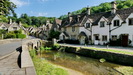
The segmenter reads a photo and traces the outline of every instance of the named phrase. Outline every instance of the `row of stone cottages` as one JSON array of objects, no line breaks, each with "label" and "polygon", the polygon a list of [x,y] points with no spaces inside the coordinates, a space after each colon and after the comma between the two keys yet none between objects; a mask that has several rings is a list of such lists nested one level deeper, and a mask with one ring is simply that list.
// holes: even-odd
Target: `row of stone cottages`
[{"label": "row of stone cottages", "polygon": [[35,27],[30,27],[26,29],[29,31],[30,35],[34,36],[38,38],[40,38],[44,40],[48,40],[46,39],[50,38],[49,34],[51,30],[58,31],[60,32],[61,28],[60,30],[61,24],[62,21],[58,19],[57,20],[56,18],[54,23],[50,23],[50,21],[48,20],[45,22],[47,23],[37,28]]},{"label": "row of stone cottages", "polygon": [[115,44],[114,45],[118,42],[114,42],[113,41],[118,41],[119,41],[120,45],[125,46],[129,46],[127,45],[133,46],[133,8],[129,8],[117,10],[116,3],[117,2],[112,2],[111,4],[112,8],[111,11],[107,12],[104,12],[93,14],[90,13],[91,8],[87,8],[87,11],[88,12],[77,15],[70,15],[72,14],[68,13],[68,19],[63,20],[61,26],[61,32],[62,32],[59,37],[60,40],[64,40],[68,39],[75,40],[79,40],[80,42],[80,44],[85,44],[86,40],[88,43],[88,44],[103,45],[111,41]]},{"label": "row of stone cottages", "polygon": [[21,21],[19,24],[15,22],[12,22],[11,18],[9,23],[0,22],[0,29],[5,30],[9,31],[7,32],[14,31],[22,29],[22,33],[26,35],[27,35],[28,38],[28,36],[27,32],[29,32],[22,26]]}]

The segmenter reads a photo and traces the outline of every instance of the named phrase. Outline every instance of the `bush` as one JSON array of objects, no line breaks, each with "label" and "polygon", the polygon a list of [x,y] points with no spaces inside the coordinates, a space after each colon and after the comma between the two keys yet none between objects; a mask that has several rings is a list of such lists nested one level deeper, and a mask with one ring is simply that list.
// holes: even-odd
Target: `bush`
[{"label": "bush", "polygon": [[9,38],[16,38],[16,34],[12,33],[6,33],[5,37],[6,39]]},{"label": "bush", "polygon": [[17,34],[17,38],[22,38],[20,39],[26,38],[26,35],[24,34]]}]

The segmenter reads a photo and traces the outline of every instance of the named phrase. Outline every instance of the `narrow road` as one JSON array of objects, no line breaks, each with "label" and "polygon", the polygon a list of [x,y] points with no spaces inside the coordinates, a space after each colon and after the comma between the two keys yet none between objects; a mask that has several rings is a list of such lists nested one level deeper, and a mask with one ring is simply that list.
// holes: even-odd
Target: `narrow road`
[{"label": "narrow road", "polygon": [[14,42],[0,45],[0,57],[4,56],[5,55],[9,54],[13,52],[18,48],[21,46],[21,41],[19,42]]}]

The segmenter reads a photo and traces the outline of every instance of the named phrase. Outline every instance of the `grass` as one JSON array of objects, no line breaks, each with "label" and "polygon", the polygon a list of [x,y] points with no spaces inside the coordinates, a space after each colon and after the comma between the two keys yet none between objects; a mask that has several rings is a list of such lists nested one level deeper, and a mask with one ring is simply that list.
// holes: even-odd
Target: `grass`
[{"label": "grass", "polygon": [[110,49],[103,49],[90,47],[82,47],[82,48],[95,50],[102,51],[110,52],[115,53],[124,54],[133,55],[133,52],[125,51],[118,50]]},{"label": "grass", "polygon": [[30,53],[31,56],[34,64],[35,66],[36,71],[37,75],[68,75],[68,72],[65,70],[61,68],[60,68],[57,66],[51,63],[50,63],[46,60],[42,60],[35,55],[35,51],[33,50],[31,50]]}]

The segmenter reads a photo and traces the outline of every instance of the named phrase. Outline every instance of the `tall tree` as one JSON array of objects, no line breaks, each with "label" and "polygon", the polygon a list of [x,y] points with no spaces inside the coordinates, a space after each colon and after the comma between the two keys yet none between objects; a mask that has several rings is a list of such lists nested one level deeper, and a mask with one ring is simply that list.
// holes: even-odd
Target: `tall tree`
[{"label": "tall tree", "polygon": [[[7,15],[11,14],[15,15],[14,8],[16,8],[16,5],[12,2],[11,2],[8,0],[0,0],[0,15],[4,15],[7,16]],[[11,12],[12,13],[10,13],[10,12]]]}]

